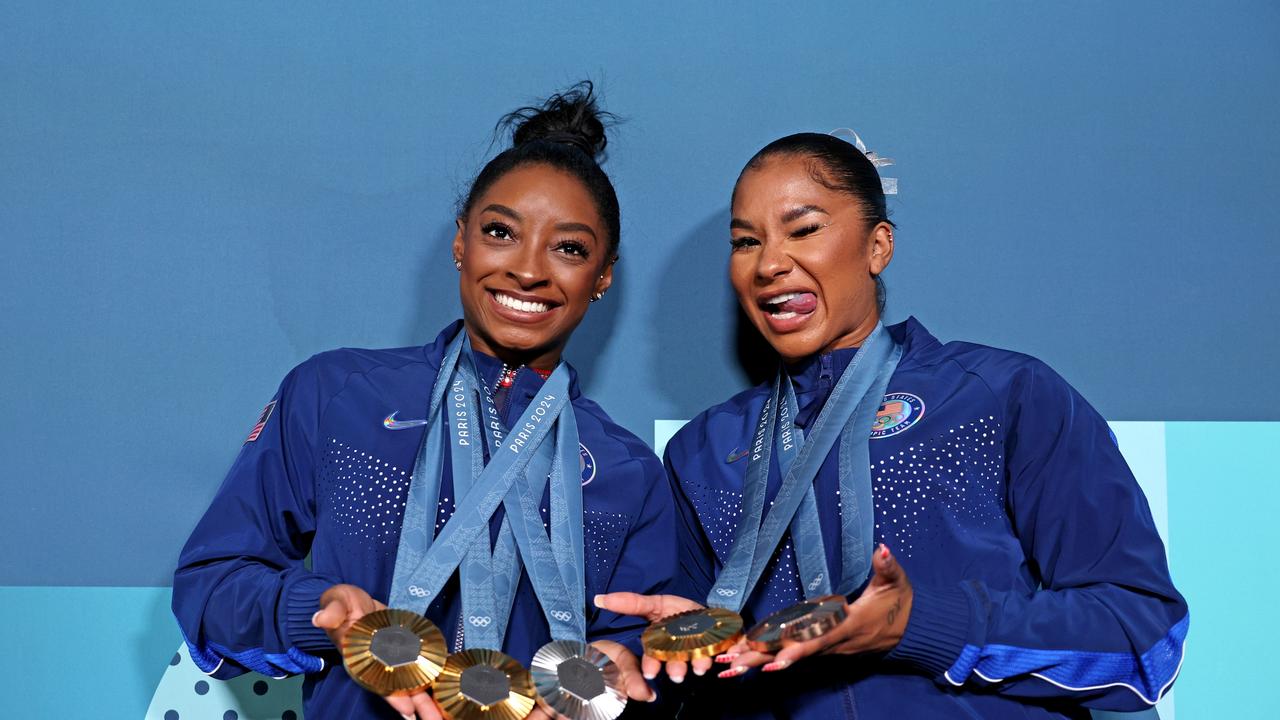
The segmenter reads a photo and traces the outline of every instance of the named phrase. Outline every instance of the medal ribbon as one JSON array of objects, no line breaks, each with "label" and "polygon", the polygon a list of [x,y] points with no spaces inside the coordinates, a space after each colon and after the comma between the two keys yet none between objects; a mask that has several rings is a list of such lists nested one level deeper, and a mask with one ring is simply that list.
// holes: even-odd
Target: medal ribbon
[{"label": "medal ribbon", "polygon": [[[531,460],[522,477],[504,499],[505,521],[514,530],[513,538],[548,622],[553,639],[585,642],[586,634],[582,491],[578,468],[578,435],[575,417],[570,406],[556,418],[554,449],[544,442]],[[486,435],[492,456],[500,451],[505,431],[491,393],[486,387],[483,398],[488,418]],[[541,521],[540,502],[550,482],[550,538]],[[515,576],[518,581],[518,565]]]},{"label": "medal ribbon", "polygon": [[[449,344],[433,389],[428,429],[417,459],[408,497],[390,595],[392,607],[426,608],[457,568],[462,580],[466,647],[501,648],[520,571],[517,544],[529,558],[540,557],[529,538],[536,535],[549,545],[567,547],[555,561],[550,580],[543,560],[530,563],[530,577],[536,588],[559,584],[584,573],[581,550],[581,484],[554,477],[565,468],[561,451],[566,443],[576,458],[578,445],[569,398],[569,369],[563,362],[547,380],[513,435],[506,436],[487,392],[489,420],[480,427],[471,416],[471,408],[478,408],[478,382],[463,329]],[[457,502],[455,512],[437,536],[434,532],[434,520],[440,491],[445,425],[454,439],[451,454]],[[547,481],[547,468],[551,468],[553,494],[571,495],[567,485],[577,491],[577,498],[553,499],[553,526],[558,518],[563,526],[556,544],[547,538],[536,506]],[[585,603],[580,602],[545,606],[554,629],[560,621],[585,636]],[[530,470],[540,480],[532,515],[522,511],[517,498]],[[489,521],[501,501],[508,508],[491,553],[488,538]],[[486,467],[477,431],[492,451]],[[447,392],[449,396],[446,423],[438,417]],[[555,426],[555,444],[544,442]],[[573,557],[575,529],[578,538],[576,563]],[[565,514],[576,506],[577,515]],[[556,507],[566,508],[559,516]]]},{"label": "medal ribbon", "polygon": [[[793,426],[797,405],[789,377],[780,369],[771,394],[762,410],[747,469],[742,512],[731,553],[708,596],[708,604],[740,612],[786,530],[790,525],[806,598],[830,591],[830,572],[827,568],[813,482],[828,454],[842,434],[850,439],[841,446],[854,451],[849,459],[840,461],[843,572],[840,590],[847,594],[860,585],[869,567],[873,530],[868,435],[884,392],[902,351],[879,322],[835,385],[806,438],[801,438]],[[772,454],[778,452],[783,480],[767,513],[763,511]],[[778,426],[785,419],[781,433]]]}]

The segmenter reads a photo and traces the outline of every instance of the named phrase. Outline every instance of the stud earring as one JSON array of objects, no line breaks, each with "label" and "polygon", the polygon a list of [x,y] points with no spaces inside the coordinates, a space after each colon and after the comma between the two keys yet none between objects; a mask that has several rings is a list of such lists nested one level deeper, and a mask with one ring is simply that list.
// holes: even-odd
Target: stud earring
[{"label": "stud earring", "polygon": [[455,259],[454,264],[455,264],[455,268],[459,271],[461,271],[462,267],[462,263],[460,259]]}]

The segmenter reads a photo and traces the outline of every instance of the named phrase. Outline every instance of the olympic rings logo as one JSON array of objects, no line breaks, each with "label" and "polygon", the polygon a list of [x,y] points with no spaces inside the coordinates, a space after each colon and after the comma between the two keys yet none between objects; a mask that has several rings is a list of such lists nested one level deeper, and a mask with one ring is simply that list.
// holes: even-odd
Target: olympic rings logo
[{"label": "olympic rings logo", "polygon": [[491,624],[492,620],[489,616],[471,616],[467,619],[473,626],[480,627],[486,627]]},{"label": "olympic rings logo", "polygon": [[426,590],[415,585],[410,585],[408,588],[408,592],[415,597],[421,598],[425,598],[428,594]]},{"label": "olympic rings logo", "polygon": [[724,597],[730,597],[734,596],[739,593],[736,589],[716,588],[716,593]]},{"label": "olympic rings logo", "polygon": [[572,615],[569,611],[554,611],[551,613],[552,617],[560,621],[565,622],[569,621],[572,617]]}]

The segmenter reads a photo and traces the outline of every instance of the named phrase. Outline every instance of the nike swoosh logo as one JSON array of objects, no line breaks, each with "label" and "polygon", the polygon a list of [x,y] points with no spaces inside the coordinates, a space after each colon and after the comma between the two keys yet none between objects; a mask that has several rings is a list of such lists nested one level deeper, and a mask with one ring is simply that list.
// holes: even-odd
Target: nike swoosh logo
[{"label": "nike swoosh logo", "polygon": [[422,426],[427,424],[427,419],[403,420],[396,420],[396,416],[399,411],[394,411],[383,420],[383,427],[389,430],[402,430]]},{"label": "nike swoosh logo", "polygon": [[726,457],[725,464],[731,464],[747,456],[750,452],[744,451],[739,452],[736,448]]}]

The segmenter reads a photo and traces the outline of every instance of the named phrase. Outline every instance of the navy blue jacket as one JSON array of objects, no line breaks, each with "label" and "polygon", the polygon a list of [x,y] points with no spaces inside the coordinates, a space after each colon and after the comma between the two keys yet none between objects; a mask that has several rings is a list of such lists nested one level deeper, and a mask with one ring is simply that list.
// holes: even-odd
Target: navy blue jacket
[{"label": "navy blue jacket", "polygon": [[[1180,667],[1188,624],[1187,606],[1170,581],[1164,550],[1145,499],[1102,417],[1056,373],[1031,356],[965,343],[941,344],[913,319],[888,329],[905,351],[889,386],[870,442],[876,537],[894,551],[914,588],[914,605],[901,643],[885,656],[813,657],[785,671],[700,682],[690,717],[814,719],[1013,718],[1089,717],[1087,707],[1132,711],[1149,707],[1170,686]],[[749,447],[769,386],[747,390],[697,416],[668,443],[665,460],[682,514],[682,566],[703,601],[728,555],[738,519]],[[810,424],[855,351],[843,350],[810,358],[793,368],[802,427]],[[743,611],[749,623],[802,598],[789,541],[783,542]],[[841,576],[837,443],[814,481],[833,587]],[[772,499],[780,481],[775,464],[766,499]]]},{"label": "navy blue jacket", "polygon": [[[174,581],[173,607],[194,661],[206,672],[223,679],[251,670],[275,677],[306,672],[304,708],[307,718],[399,717],[385,702],[351,683],[328,636],[310,624],[322,591],[336,583],[351,583],[384,603],[388,597],[410,477],[426,429],[422,426],[394,427],[423,417],[445,346],[462,325],[454,323],[428,346],[388,350],[339,350],[318,354],[288,373],[261,428],[245,444],[210,507],[183,549]],[[583,396],[573,375],[570,395],[581,441],[588,639],[615,639],[638,651],[643,621],[595,609],[588,601],[594,594],[622,590],[646,593],[666,592],[677,566],[674,501],[660,462],[647,445],[612,421],[597,404]],[[550,640],[547,623],[526,574],[522,576],[503,650],[527,665],[538,648]],[[455,577],[425,614],[441,628],[454,651],[460,628],[461,602]],[[544,382],[536,373],[522,368],[501,404],[508,427],[522,412]],[[442,527],[453,511],[451,466],[446,458],[436,529]],[[480,374],[491,387],[502,369],[497,359],[474,353]]]}]

